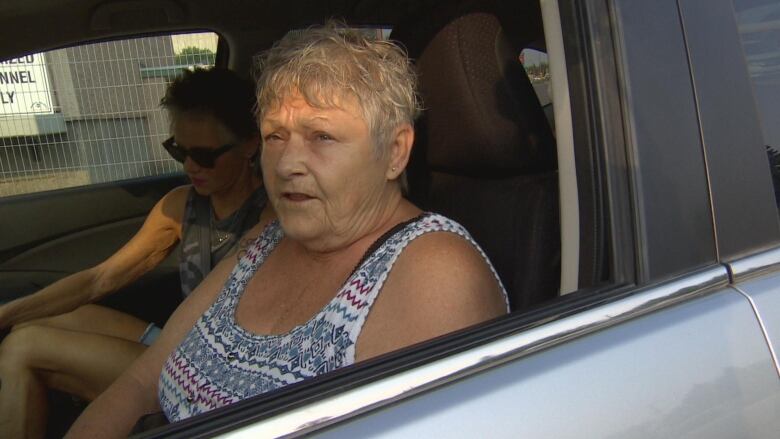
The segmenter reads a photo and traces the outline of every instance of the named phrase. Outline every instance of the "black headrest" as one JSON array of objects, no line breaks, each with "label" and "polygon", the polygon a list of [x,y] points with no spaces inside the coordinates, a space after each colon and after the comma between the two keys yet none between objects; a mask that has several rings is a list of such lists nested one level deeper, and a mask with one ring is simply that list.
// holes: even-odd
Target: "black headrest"
[{"label": "black headrest", "polygon": [[544,171],[555,168],[555,148],[552,134],[532,86],[518,58],[519,52],[511,46],[495,16],[489,13],[477,12],[458,17],[445,26],[425,45],[416,61],[424,107],[424,130],[418,133],[426,145],[427,166],[469,175],[497,176]]}]

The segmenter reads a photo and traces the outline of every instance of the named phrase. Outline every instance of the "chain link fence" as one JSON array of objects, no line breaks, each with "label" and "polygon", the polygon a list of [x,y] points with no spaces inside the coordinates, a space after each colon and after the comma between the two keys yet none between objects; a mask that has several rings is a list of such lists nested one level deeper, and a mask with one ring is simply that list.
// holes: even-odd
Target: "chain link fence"
[{"label": "chain link fence", "polygon": [[182,69],[213,65],[217,42],[216,33],[159,36],[97,43],[33,54],[0,62],[0,197],[177,172],[181,169],[180,165],[168,157],[159,143],[169,135],[168,121],[158,105],[167,85]]}]

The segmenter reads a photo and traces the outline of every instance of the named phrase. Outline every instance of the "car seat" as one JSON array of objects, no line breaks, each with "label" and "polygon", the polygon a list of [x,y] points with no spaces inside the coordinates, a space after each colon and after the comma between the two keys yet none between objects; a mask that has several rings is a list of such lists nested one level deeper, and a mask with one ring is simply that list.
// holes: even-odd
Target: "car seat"
[{"label": "car seat", "polygon": [[422,208],[447,215],[465,226],[491,259],[510,296],[510,302],[514,311],[524,309],[557,296],[560,277],[560,245],[555,141],[549,124],[518,56],[520,52],[512,46],[497,18],[489,13],[477,12],[458,16],[436,30],[423,31],[426,25],[418,23],[406,29],[401,23],[390,36],[406,47],[417,68],[424,112],[416,127],[417,134],[408,170],[409,198]]}]

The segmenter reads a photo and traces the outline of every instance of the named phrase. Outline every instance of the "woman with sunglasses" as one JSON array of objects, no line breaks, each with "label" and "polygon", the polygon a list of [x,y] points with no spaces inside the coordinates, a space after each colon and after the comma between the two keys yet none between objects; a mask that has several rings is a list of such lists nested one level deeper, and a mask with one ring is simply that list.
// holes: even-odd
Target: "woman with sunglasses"
[{"label": "woman with sunglasses", "polygon": [[45,434],[46,388],[54,388],[90,401],[100,394],[159,334],[161,328],[130,315],[109,308],[90,304],[126,286],[161,263],[181,241],[179,266],[182,294],[187,296],[218,262],[234,250],[243,234],[255,225],[269,221],[272,214],[255,162],[260,142],[254,111],[256,101],[253,84],[224,69],[201,70],[187,71],[169,86],[160,104],[169,114],[172,136],[162,145],[174,159],[181,163],[192,184],[173,189],[156,204],[135,236],[112,256],[98,265],[67,277],[31,295],[0,306],[0,328],[14,327],[0,347],[0,437],[41,437]]}]

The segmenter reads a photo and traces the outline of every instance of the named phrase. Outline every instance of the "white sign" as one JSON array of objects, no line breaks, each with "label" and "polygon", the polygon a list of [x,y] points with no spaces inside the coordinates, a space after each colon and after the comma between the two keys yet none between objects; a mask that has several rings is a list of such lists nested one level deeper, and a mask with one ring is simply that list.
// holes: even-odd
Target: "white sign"
[{"label": "white sign", "polygon": [[43,54],[38,53],[0,62],[0,116],[31,114],[53,113],[53,108],[50,87]]}]

